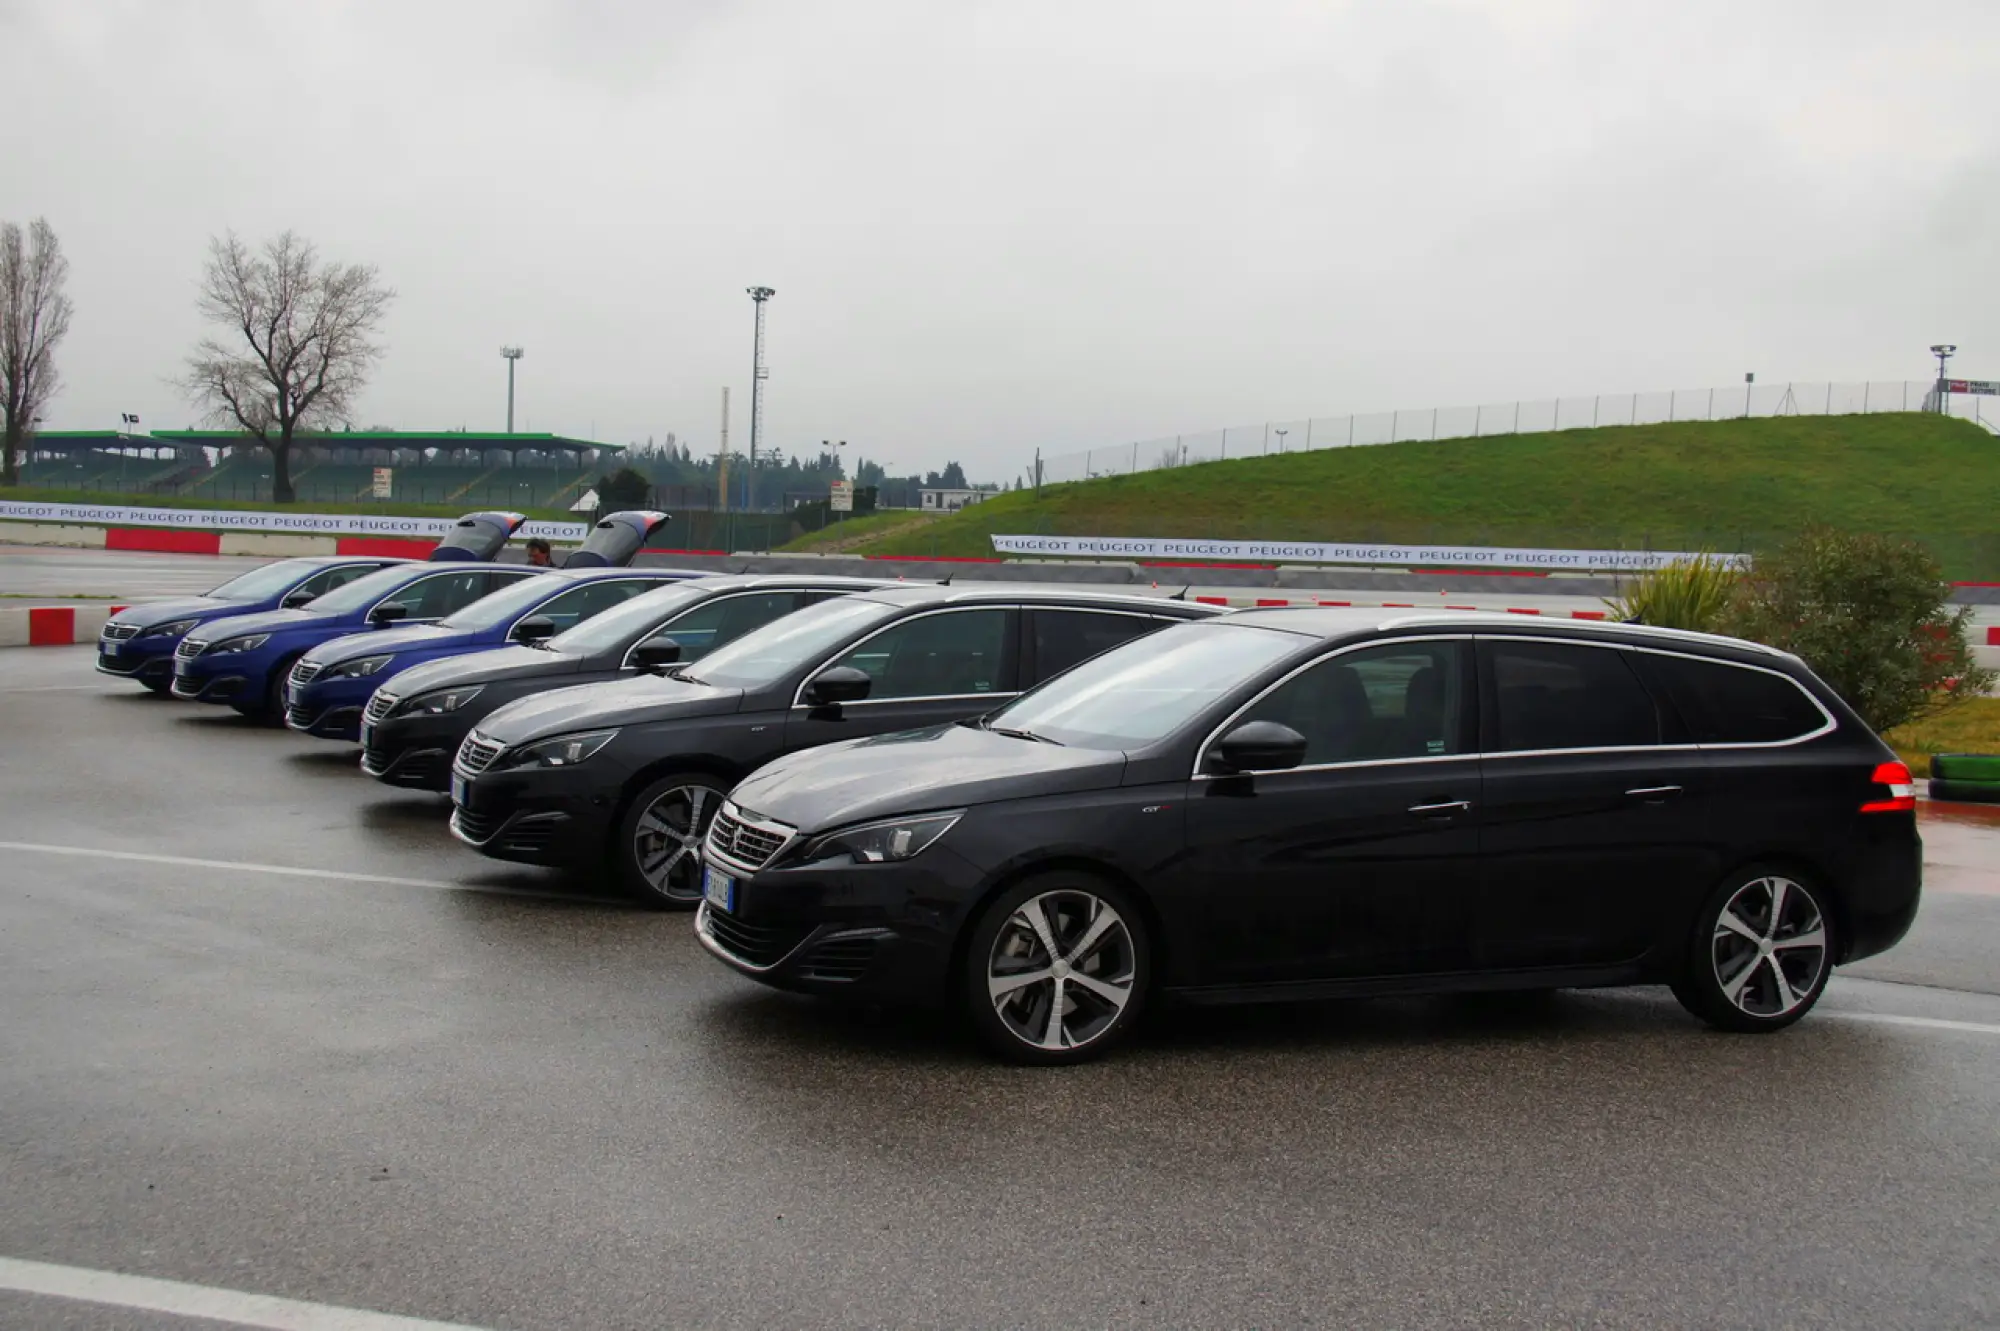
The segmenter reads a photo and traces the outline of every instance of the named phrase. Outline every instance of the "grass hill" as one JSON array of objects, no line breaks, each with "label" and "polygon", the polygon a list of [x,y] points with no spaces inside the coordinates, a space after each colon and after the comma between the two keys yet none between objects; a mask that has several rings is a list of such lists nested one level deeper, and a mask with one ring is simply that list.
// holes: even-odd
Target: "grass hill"
[{"label": "grass hill", "polygon": [[1911,413],[1643,425],[1335,449],[1203,464],[1009,493],[934,522],[890,531],[852,547],[859,553],[991,556],[993,533],[1409,542],[1590,548],[1759,550],[1812,522],[1915,538],[1930,546],[1955,579],[2000,579],[2000,439],[1969,421]]}]

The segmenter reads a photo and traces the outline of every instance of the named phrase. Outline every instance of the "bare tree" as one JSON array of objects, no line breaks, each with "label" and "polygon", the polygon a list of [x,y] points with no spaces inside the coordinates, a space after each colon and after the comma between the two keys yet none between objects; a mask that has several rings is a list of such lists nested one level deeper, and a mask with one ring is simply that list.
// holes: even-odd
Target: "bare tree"
[{"label": "bare tree", "polygon": [[69,266],[52,229],[44,218],[30,224],[25,238],[21,227],[11,222],[0,226],[0,395],[0,414],[4,414],[4,447],[0,447],[0,483],[16,485],[22,441],[39,417],[40,410],[61,386],[52,353],[68,330],[73,307],[65,289]]},{"label": "bare tree", "polygon": [[237,426],[273,455],[273,500],[290,503],[295,497],[290,475],[290,450],[298,432],[344,423],[382,350],[374,337],[396,293],[382,285],[375,267],[319,262],[314,246],[288,230],[253,253],[234,233],[212,240],[198,306],[206,319],[231,330],[225,337],[205,339],[189,359],[182,385],[218,424]]}]

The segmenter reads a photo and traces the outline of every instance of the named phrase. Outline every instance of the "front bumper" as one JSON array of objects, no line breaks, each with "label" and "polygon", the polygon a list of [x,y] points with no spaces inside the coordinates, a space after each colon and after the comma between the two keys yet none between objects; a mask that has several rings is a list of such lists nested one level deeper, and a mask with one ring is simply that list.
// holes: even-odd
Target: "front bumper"
[{"label": "front bumper", "polygon": [[404,788],[443,792],[449,790],[451,761],[474,721],[462,718],[458,712],[432,715],[391,715],[373,723],[362,723],[360,739],[363,746],[362,771],[385,783]]},{"label": "front bumper", "polygon": [[210,662],[205,657],[176,658],[173,667],[172,695],[182,699],[215,704],[229,704],[261,698],[260,681],[254,681],[246,669],[231,669],[232,657],[240,658],[240,654],[227,654]]},{"label": "front bumper", "polygon": [[590,763],[567,769],[531,769],[516,771],[489,771],[461,782],[454,772],[452,834],[460,841],[493,858],[554,867],[591,867],[604,863],[622,783],[622,772],[593,773]]},{"label": "front bumper", "polygon": [[900,864],[836,865],[750,872],[704,852],[704,868],[734,880],[734,907],[726,912],[705,899],[696,914],[696,935],[710,955],[744,976],[787,991],[906,1004],[926,1004],[946,999],[954,947],[982,890],[982,877],[972,865],[938,845]]},{"label": "front bumper", "polygon": [[174,659],[173,652],[179,639],[137,637],[114,641],[100,637],[95,668],[99,673],[153,684],[164,683],[171,677]]}]

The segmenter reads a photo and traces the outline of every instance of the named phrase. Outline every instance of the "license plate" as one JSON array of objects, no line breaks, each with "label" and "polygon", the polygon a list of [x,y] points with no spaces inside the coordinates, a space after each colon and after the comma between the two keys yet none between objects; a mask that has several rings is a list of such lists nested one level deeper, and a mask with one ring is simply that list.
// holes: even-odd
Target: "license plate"
[{"label": "license plate", "polygon": [[363,748],[372,747],[372,737],[374,726],[372,722],[364,719],[360,728],[360,742]]},{"label": "license plate", "polygon": [[736,884],[731,877],[721,874],[711,867],[705,866],[703,870],[705,899],[713,908],[733,913]]},{"label": "license plate", "polygon": [[185,678],[191,673],[191,665],[186,661],[176,661],[174,668],[174,672],[177,676]]},{"label": "license plate", "polygon": [[101,650],[105,656],[116,658],[119,654],[119,646],[112,642],[107,641],[101,644]]},{"label": "license plate", "polygon": [[451,778],[451,798],[456,805],[463,807],[469,805],[469,783],[466,778],[454,773]]}]

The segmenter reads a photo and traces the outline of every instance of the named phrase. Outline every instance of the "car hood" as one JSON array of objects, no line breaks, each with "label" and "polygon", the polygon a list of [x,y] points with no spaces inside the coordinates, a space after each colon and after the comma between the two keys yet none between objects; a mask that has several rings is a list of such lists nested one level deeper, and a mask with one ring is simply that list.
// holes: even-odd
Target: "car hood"
[{"label": "car hood", "polygon": [[1126,760],[1122,752],[1068,747],[1004,736],[963,723],[842,742],[798,752],[764,766],[733,788],[730,798],[746,811],[814,833],[875,818],[1025,797],[1071,793],[1115,786],[1122,779]]},{"label": "car hood", "polygon": [[473,635],[442,629],[433,625],[413,625],[396,628],[370,631],[344,636],[315,648],[306,654],[305,660],[326,664],[413,649],[447,646],[456,641],[468,639]]},{"label": "car hood", "polygon": [[743,696],[740,691],[720,689],[660,676],[646,675],[632,679],[608,681],[557,689],[508,703],[477,724],[479,733],[508,747],[560,734],[738,711]]},{"label": "car hood", "polygon": [[559,686],[563,676],[581,672],[588,663],[585,657],[515,645],[508,645],[421,663],[399,673],[391,693],[402,698],[436,689],[532,680],[539,678],[549,679],[551,687]]},{"label": "car hood", "polygon": [[111,623],[135,625],[144,628],[188,618],[204,618],[227,612],[243,612],[244,604],[205,596],[155,601],[126,608],[108,618]]},{"label": "car hood", "polygon": [[[230,622],[219,630],[231,638],[257,633],[276,633],[296,628],[331,624],[339,621],[334,617],[314,614],[308,610],[294,609],[271,611],[231,617]],[[203,635],[206,642],[215,640],[214,635]]]}]

